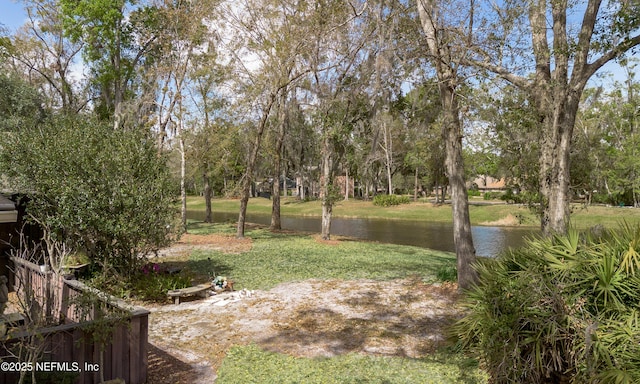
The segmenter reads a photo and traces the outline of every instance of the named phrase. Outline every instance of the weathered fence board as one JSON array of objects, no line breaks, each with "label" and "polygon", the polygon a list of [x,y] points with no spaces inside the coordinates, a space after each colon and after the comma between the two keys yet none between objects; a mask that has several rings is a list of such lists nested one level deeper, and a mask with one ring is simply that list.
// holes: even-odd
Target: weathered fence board
[{"label": "weathered fence board", "polygon": [[[24,260],[14,258],[15,288],[32,290],[40,309],[48,320],[60,325],[12,334],[4,338],[0,351],[1,361],[18,362],[10,354],[11,348],[18,347],[28,336],[37,335],[45,347],[44,361],[69,364],[76,363],[80,371],[76,384],[92,384],[100,382],[102,373],[105,380],[121,378],[128,384],[146,384],[148,361],[148,311],[140,307],[134,307],[74,280],[65,280],[60,276],[50,272],[41,272],[38,266]],[[100,346],[93,341],[91,335],[92,319],[81,318],[76,300],[84,292],[91,292],[97,295],[103,305],[127,312],[125,321],[120,321],[113,329],[105,345]],[[0,371],[0,383],[13,383],[18,381],[18,372]]]}]

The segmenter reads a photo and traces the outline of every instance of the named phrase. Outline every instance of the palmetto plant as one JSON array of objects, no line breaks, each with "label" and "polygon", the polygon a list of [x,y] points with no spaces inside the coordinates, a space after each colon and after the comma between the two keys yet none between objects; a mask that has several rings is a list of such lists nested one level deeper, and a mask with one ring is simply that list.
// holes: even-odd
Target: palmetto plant
[{"label": "palmetto plant", "polygon": [[571,231],[566,235],[532,240],[523,248],[511,251],[494,260],[486,261],[477,266],[480,278],[478,286],[469,292],[465,300],[466,316],[457,323],[454,329],[464,347],[476,353],[497,383],[518,382],[545,383],[640,383],[640,228],[623,224],[617,229],[599,234]]}]

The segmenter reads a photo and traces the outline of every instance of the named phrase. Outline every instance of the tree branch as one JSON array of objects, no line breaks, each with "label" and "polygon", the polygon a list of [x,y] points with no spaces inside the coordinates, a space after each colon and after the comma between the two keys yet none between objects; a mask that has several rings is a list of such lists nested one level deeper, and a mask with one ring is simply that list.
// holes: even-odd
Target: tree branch
[{"label": "tree branch", "polygon": [[576,54],[574,68],[578,68],[581,70],[586,64],[588,59],[589,51],[588,47],[592,37],[600,6],[602,0],[589,0],[588,4],[586,8],[582,23],[580,34],[579,33],[578,47],[583,47],[583,49]]},{"label": "tree branch", "polygon": [[612,49],[604,54],[593,62],[589,64],[585,65],[582,75],[582,77],[587,79],[591,77],[594,73],[610,61],[619,57],[624,53],[633,48],[640,45],[640,35],[636,35],[623,41]]},{"label": "tree branch", "polygon": [[507,69],[501,66],[493,64],[489,62],[485,61],[480,61],[465,59],[461,60],[461,64],[471,66],[473,66],[487,70],[494,73],[505,80],[524,90],[528,90],[532,88],[533,84],[532,81],[524,77],[516,75],[512,73]]}]

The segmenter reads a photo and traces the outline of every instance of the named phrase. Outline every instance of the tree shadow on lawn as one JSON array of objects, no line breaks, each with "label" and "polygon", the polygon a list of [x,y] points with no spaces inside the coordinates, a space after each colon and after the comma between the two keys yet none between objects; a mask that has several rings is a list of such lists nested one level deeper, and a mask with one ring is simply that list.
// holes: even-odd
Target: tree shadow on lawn
[{"label": "tree shadow on lawn", "polygon": [[[458,352],[454,352],[453,344],[446,331],[447,326],[458,320],[459,316],[452,314],[440,314],[413,316],[400,309],[387,309],[379,305],[377,309],[354,316],[347,316],[329,308],[310,308],[298,310],[292,318],[276,326],[280,331],[274,335],[254,342],[267,351],[308,358],[329,357],[352,353],[402,358],[441,365],[444,369],[457,371],[457,377],[450,376],[459,383],[474,384],[483,382],[475,373],[478,368],[477,360],[466,358]],[[369,306],[377,300],[375,293],[368,293],[361,303],[353,304]]]},{"label": "tree shadow on lawn", "polygon": [[209,258],[205,258],[207,259],[191,260],[185,262],[185,267],[186,267],[193,272],[198,276],[214,278],[216,276],[228,276],[232,274],[233,268],[229,265],[220,260],[216,260]]},{"label": "tree shadow on lawn", "polygon": [[[349,353],[363,353],[375,355],[418,358],[426,356],[448,343],[444,330],[447,325],[459,319],[454,314],[435,314],[420,316],[413,316],[398,308],[386,308],[378,306],[378,309],[363,311],[360,307],[354,315],[346,315],[330,308],[299,308],[292,317],[277,325],[278,333],[267,338],[257,341],[260,346],[271,351],[299,356],[315,357],[320,356],[327,357]],[[353,303],[369,307],[369,300],[375,301],[375,297],[364,298],[365,303]]]},{"label": "tree shadow on lawn", "polygon": [[204,258],[206,259],[194,260],[160,260],[156,261],[161,265],[161,270],[165,271],[165,273],[178,274],[190,277],[193,284],[199,284],[212,281],[215,276],[230,276],[234,269],[229,265],[220,260],[214,260],[210,258]]}]

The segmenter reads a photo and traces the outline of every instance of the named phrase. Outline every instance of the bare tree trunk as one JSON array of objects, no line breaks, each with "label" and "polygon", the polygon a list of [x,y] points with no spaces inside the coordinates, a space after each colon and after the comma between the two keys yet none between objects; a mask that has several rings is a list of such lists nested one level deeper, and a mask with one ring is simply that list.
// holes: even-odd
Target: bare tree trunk
[{"label": "bare tree trunk", "polygon": [[322,155],[322,183],[321,187],[322,199],[322,213],[321,234],[322,240],[330,240],[330,231],[332,214],[333,200],[331,188],[332,162],[332,156],[330,140],[327,134],[323,140]]},{"label": "bare tree trunk", "polygon": [[[554,233],[566,233],[570,219],[570,148],[579,104],[579,100],[575,97],[563,97],[558,95],[538,94],[539,105],[540,111],[550,111],[543,116],[543,134],[541,140],[540,175],[540,191],[543,198],[541,206],[541,231],[547,235]],[[546,101],[555,99],[552,105],[545,105]]]},{"label": "bare tree trunk", "polygon": [[415,171],[414,186],[414,202],[418,201],[417,200],[418,192],[418,170],[417,166]]},{"label": "bare tree trunk", "polygon": [[[272,213],[271,217],[270,230],[281,230],[281,213],[280,192],[280,188],[279,177],[281,166],[281,156],[278,150],[276,157],[274,171],[276,175],[273,185],[272,190]],[[276,147],[279,145],[277,143]],[[280,146],[281,148],[281,141]]]},{"label": "bare tree trunk", "polygon": [[179,142],[180,149],[181,167],[180,165],[181,173],[180,181],[181,201],[181,223],[182,229],[185,233],[187,230],[187,201],[185,181],[186,175],[186,151],[184,139],[181,129],[179,135],[180,135]]},{"label": "bare tree trunk", "polygon": [[462,144],[461,123],[459,119],[455,96],[445,93],[450,98],[445,109],[445,126],[443,134],[446,142],[446,158],[447,174],[451,191],[451,201],[453,217],[453,232],[457,261],[458,284],[461,289],[466,289],[471,287],[477,279],[477,275],[472,266],[476,260],[475,249],[473,243],[469,213],[467,191],[464,178],[465,175],[462,156]]},{"label": "bare tree trunk", "polygon": [[[270,229],[273,230],[281,230],[280,187],[279,179],[281,171],[283,143],[286,130],[285,127],[287,123],[286,120],[286,108],[284,96],[281,96],[279,106],[279,129],[275,145],[275,152],[276,156],[274,169],[275,179],[273,186],[272,201],[272,211]],[[286,184],[286,178],[282,181]],[[286,191],[286,186],[283,190]]]},{"label": "bare tree trunk", "polygon": [[205,210],[205,217],[204,222],[208,223],[212,223],[213,219],[212,214],[212,191],[209,178],[205,170],[203,173],[204,190]]},{"label": "bare tree trunk", "polygon": [[392,147],[392,140],[390,132],[388,131],[387,116],[385,112],[382,116],[383,134],[383,144],[382,148],[385,155],[385,168],[387,176],[387,184],[388,194],[390,195],[394,194],[392,183],[392,164],[393,160]]},{"label": "bare tree trunk", "polygon": [[442,34],[438,32],[441,28],[438,18],[438,12],[433,0],[418,0],[418,10],[433,65],[439,81],[439,88],[444,117],[443,126],[443,138],[445,142],[446,157],[445,164],[451,190],[454,244],[457,258],[458,285],[460,289],[466,289],[471,287],[477,279],[477,275],[472,265],[476,260],[475,250],[472,239],[468,205],[468,198],[464,178],[464,167],[462,159],[462,129],[456,87],[460,84],[452,54],[447,43],[441,40]]},{"label": "bare tree trunk", "polygon": [[276,99],[277,93],[272,93],[269,98],[266,105],[260,122],[259,123],[255,138],[249,157],[246,170],[242,180],[240,207],[236,231],[236,237],[240,238],[244,238],[245,233],[246,211],[251,191],[251,185],[253,180],[253,176],[263,135],[271,109]]},{"label": "bare tree trunk", "polygon": [[348,166],[345,170],[345,198],[344,196],[345,201],[348,201],[349,199],[349,177]]}]

